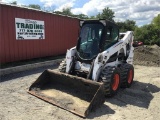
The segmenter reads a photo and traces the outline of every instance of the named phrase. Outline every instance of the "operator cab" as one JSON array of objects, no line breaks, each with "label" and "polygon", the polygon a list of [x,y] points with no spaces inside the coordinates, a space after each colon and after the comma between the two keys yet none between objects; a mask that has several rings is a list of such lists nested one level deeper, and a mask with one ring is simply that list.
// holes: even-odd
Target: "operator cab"
[{"label": "operator cab", "polygon": [[89,63],[95,59],[99,53],[107,49],[113,45],[117,42],[118,42],[119,36],[119,31],[118,26],[114,23],[110,21],[106,20],[87,20],[83,21],[80,21],[81,31],[80,30],[80,35],[78,40],[77,49],[77,56],[79,60],[85,62],[85,63]]}]

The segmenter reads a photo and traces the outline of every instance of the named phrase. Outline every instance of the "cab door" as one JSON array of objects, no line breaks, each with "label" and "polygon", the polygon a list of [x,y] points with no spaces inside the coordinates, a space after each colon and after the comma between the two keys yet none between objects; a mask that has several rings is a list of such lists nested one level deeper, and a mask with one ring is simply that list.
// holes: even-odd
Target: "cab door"
[{"label": "cab door", "polygon": [[107,27],[106,26],[105,38],[103,44],[103,50],[105,50],[109,48],[114,45],[114,44],[118,42],[119,36],[119,31],[118,27],[114,26],[115,25],[111,25]]}]

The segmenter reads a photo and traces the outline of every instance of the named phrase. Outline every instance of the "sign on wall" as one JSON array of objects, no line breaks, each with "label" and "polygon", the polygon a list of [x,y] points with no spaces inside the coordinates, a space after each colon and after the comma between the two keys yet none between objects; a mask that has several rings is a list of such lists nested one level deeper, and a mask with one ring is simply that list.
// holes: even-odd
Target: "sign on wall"
[{"label": "sign on wall", "polygon": [[27,19],[15,18],[16,35],[16,37],[17,40],[30,39],[45,39],[45,32],[44,21],[42,21]]}]

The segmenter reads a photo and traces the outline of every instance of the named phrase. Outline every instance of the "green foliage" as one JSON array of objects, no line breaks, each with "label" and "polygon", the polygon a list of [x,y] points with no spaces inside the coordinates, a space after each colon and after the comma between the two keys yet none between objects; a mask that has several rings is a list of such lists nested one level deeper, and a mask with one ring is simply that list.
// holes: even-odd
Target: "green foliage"
[{"label": "green foliage", "polygon": [[62,12],[60,11],[55,11],[52,13],[58,14],[62,14]]},{"label": "green foliage", "polygon": [[96,19],[96,16],[90,16],[89,20],[90,19]]},{"label": "green foliage", "polygon": [[29,4],[28,7],[36,9],[41,10],[41,9],[40,5],[36,4]]},{"label": "green foliage", "polygon": [[[28,6],[26,5],[21,5],[24,7],[28,7],[41,10],[41,9],[40,5],[36,4],[29,4]],[[14,1],[12,2],[9,3],[12,4],[17,5],[17,1]]]},{"label": "green foliage", "polygon": [[132,20],[127,20],[123,22],[116,22],[119,27],[120,31],[120,32],[133,31],[135,30],[136,26],[136,22]]},{"label": "green foliage", "polygon": [[142,27],[137,28],[139,27],[137,27],[134,32],[135,34],[135,40],[141,41],[145,44],[150,45],[156,44],[160,46],[160,14],[158,14],[158,16],[154,18],[153,19],[151,24],[142,26]]},{"label": "green foliage", "polygon": [[104,8],[101,14],[100,12],[98,15],[89,17],[90,16],[84,15],[86,14],[81,14],[75,15],[71,12],[71,8],[65,8],[61,11],[63,12],[59,11],[54,11],[54,13],[59,14],[70,16],[75,17],[82,19],[107,19],[111,21],[115,21],[112,19],[116,16],[114,16],[114,12],[110,9],[107,7],[108,8]]},{"label": "green foliage", "polygon": [[145,44],[147,45],[151,45],[156,44],[160,46],[160,13],[158,16],[153,19],[151,24],[145,25],[141,27],[137,27],[135,21],[131,20],[127,20],[123,22],[117,22],[118,27],[119,25],[120,31],[120,32],[133,31],[134,31],[135,38],[133,39],[136,41],[141,41]]},{"label": "green foliage", "polygon": [[98,13],[96,16],[97,19],[101,19],[101,13]]},{"label": "green foliage", "polygon": [[71,12],[71,8],[63,8],[62,13],[64,15],[72,16],[74,14]]},{"label": "green foliage", "polygon": [[53,13],[64,15],[69,16],[73,16],[75,15],[71,12],[71,8],[63,8],[61,13],[61,11],[54,11]]},{"label": "green foliage", "polygon": [[151,24],[147,25],[145,25],[141,27],[137,28],[139,27],[136,28],[134,34],[135,32],[135,40],[142,41],[144,44],[151,45],[155,44],[160,45],[160,28],[159,30],[156,26],[155,28],[155,25]]},{"label": "green foliage", "polygon": [[17,1],[14,1],[9,4],[17,5]]},{"label": "green foliage", "polygon": [[[127,20],[123,22],[116,22],[119,27],[120,31],[120,32],[133,31],[134,31],[135,36],[135,40],[141,41],[145,44],[152,45],[152,44],[156,44],[160,46],[160,14],[159,14],[152,20],[151,24],[142,26],[143,27],[138,27],[136,26],[136,22],[132,20]],[[90,17],[84,14],[81,14],[75,15],[71,12],[71,8],[69,7],[70,8],[65,8],[61,11],[55,11],[53,12],[53,9],[48,11],[49,10],[45,10],[45,11],[52,12],[58,14],[60,14],[75,17],[82,19],[107,19],[111,21],[115,21],[112,19],[116,16],[114,16],[114,11],[113,11],[107,7],[102,10],[102,13],[98,13],[98,14],[94,16],[90,16]],[[42,10],[41,6],[40,6],[36,4],[31,4],[27,6],[25,5],[23,6],[28,7],[36,9]],[[17,5],[17,1],[14,1],[9,4],[12,4]]]},{"label": "green foliage", "polygon": [[88,19],[88,16],[84,14],[78,14],[80,15],[75,15],[73,16],[81,19]]},{"label": "green foliage", "polygon": [[109,10],[109,7],[105,8],[102,10],[102,13],[99,13],[96,17],[96,18],[101,19],[107,19],[111,21],[115,21],[112,19],[116,16],[114,16],[114,10],[113,12],[110,8]]},{"label": "green foliage", "polygon": [[160,14],[157,14],[159,15],[152,20],[152,24],[156,26],[155,27],[159,28],[160,30]]}]

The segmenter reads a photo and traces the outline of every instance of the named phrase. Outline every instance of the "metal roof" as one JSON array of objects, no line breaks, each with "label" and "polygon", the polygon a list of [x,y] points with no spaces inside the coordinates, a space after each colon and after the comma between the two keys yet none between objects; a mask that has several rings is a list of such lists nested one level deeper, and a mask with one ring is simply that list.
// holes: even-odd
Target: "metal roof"
[{"label": "metal roof", "polygon": [[52,12],[49,12],[41,10],[28,7],[20,5],[16,5],[2,2],[0,2],[0,5],[4,5],[14,7],[26,9],[31,10],[37,11],[45,13],[49,13],[50,14],[62,16],[66,17],[73,18],[81,20],[80,18],[76,17],[69,16],[61,14],[57,14]]}]

